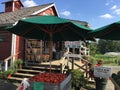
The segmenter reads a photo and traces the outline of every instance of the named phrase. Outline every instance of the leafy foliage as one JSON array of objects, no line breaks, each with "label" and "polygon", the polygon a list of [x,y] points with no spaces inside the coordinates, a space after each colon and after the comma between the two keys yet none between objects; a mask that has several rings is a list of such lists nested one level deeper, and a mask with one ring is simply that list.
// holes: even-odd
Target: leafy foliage
[{"label": "leafy foliage", "polygon": [[85,80],[83,72],[80,71],[82,70],[76,69],[72,70],[71,71],[72,77],[71,81],[74,88],[75,87],[85,86],[86,82],[86,80]]},{"label": "leafy foliage", "polygon": [[120,41],[109,40],[105,40],[101,39],[98,41],[98,50],[99,50],[101,54],[103,54],[107,52],[120,52]]},{"label": "leafy foliage", "polygon": [[97,43],[93,42],[92,41],[89,45],[90,51],[90,55],[94,56],[96,53],[100,53],[98,51]]},{"label": "leafy foliage", "polygon": [[6,71],[4,71],[4,74],[8,75],[9,74],[14,74],[15,70],[13,69],[9,69]]},{"label": "leafy foliage", "polygon": [[23,60],[21,59],[19,59],[14,62],[14,67],[17,68],[18,68],[19,64],[23,64]]}]

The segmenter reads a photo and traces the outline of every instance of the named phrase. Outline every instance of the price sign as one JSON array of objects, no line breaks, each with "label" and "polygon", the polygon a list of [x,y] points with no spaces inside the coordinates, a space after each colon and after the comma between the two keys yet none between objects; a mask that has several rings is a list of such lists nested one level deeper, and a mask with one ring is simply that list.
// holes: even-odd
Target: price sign
[{"label": "price sign", "polygon": [[95,66],[94,69],[94,76],[97,77],[106,78],[110,77],[111,73],[111,68],[105,67],[99,66],[101,67]]}]

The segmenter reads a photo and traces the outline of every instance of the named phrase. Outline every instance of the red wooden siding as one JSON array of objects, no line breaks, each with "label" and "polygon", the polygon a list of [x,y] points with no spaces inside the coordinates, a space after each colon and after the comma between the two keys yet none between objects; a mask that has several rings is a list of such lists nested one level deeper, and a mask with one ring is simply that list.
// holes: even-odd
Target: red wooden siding
[{"label": "red wooden siding", "polygon": [[25,51],[25,39],[23,37],[17,36],[16,37],[16,53],[19,52],[21,53],[15,58],[19,58],[24,59],[25,55],[24,57]]},{"label": "red wooden siding", "polygon": [[54,8],[52,7],[50,8],[48,8],[48,9],[44,11],[39,13],[38,15],[55,15],[56,16],[57,15]]},{"label": "red wooden siding", "polygon": [[1,37],[0,38],[4,39],[2,40],[4,41],[0,42],[0,60],[3,60],[11,55],[11,46],[12,34],[4,30],[0,29],[0,35]]},{"label": "red wooden siding", "polygon": [[14,11],[21,9],[23,7],[21,3],[19,2],[21,1],[16,1],[15,4]]}]

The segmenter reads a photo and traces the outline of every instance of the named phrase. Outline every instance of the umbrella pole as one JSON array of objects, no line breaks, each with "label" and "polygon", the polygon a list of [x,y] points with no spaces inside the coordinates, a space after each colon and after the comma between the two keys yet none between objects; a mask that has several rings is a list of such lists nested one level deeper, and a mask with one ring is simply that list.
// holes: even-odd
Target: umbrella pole
[{"label": "umbrella pole", "polygon": [[53,48],[52,35],[52,33],[50,33],[50,74],[51,72],[51,64],[53,56],[52,48]]}]

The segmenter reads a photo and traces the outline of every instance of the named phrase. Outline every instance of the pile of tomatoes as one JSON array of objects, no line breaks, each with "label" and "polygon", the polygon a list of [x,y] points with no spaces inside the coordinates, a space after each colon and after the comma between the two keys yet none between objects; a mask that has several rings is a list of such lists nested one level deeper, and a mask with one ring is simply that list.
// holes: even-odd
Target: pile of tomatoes
[{"label": "pile of tomatoes", "polygon": [[62,82],[66,77],[66,75],[65,74],[57,73],[41,73],[31,78],[30,79],[31,82],[44,82],[49,83],[58,84]]}]

